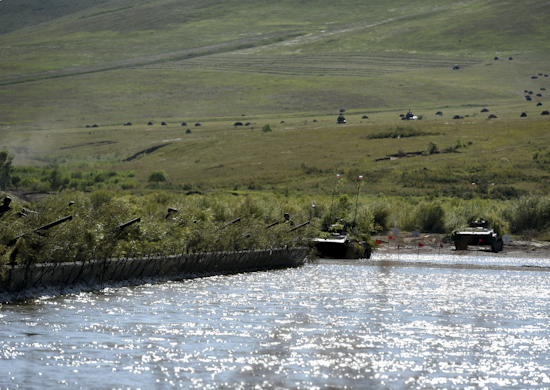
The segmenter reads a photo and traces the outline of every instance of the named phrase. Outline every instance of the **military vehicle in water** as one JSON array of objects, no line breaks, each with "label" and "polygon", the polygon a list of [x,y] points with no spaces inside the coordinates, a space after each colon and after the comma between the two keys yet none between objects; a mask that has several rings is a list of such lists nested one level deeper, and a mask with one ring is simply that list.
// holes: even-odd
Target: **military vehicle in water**
[{"label": "military vehicle in water", "polygon": [[372,252],[372,247],[367,242],[361,241],[360,242],[347,234],[343,228],[338,229],[339,225],[337,224],[331,227],[330,232],[325,232],[329,234],[329,235],[323,238],[315,238],[312,240],[319,257],[323,258],[344,259],[356,259],[363,258],[370,259]]},{"label": "military vehicle in water", "polygon": [[490,227],[488,222],[483,219],[482,219],[469,223],[469,227],[455,231],[452,235],[456,250],[467,250],[467,246],[489,246],[493,252],[499,252],[503,250],[503,239]]}]

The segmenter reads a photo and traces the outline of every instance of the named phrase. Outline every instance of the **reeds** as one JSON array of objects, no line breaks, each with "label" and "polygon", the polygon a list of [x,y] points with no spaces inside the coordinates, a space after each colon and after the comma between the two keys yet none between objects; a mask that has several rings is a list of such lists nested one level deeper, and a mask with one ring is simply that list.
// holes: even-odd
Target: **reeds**
[{"label": "reeds", "polygon": [[[164,254],[264,249],[307,244],[336,222],[349,234],[359,240],[369,240],[371,234],[390,231],[396,226],[403,232],[435,232],[448,234],[476,219],[485,218],[499,234],[507,233],[530,238],[545,238],[550,231],[550,198],[533,196],[524,197],[514,201],[474,200],[429,197],[413,198],[359,196],[357,202],[346,195],[338,195],[332,204],[331,196],[310,196],[292,197],[270,194],[237,195],[229,193],[202,195],[184,195],[159,191],[140,195],[120,195],[106,191],[97,191],[91,194],[67,191],[55,196],[50,196],[35,204],[29,204],[16,199],[12,203],[13,209],[0,219],[0,251],[4,264],[14,260],[19,263],[36,262],[86,261],[91,259],[120,258]],[[36,231],[37,228],[68,215],[74,218],[46,231]],[[310,223],[296,230],[291,229],[305,222]],[[289,213],[290,219],[285,222],[284,213]]]}]

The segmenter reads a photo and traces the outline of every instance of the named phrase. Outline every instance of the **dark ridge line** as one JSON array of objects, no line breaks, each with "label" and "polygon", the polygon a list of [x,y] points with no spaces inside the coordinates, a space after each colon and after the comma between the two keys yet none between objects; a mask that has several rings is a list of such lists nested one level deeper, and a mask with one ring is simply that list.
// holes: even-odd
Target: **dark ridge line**
[{"label": "dark ridge line", "polygon": [[[329,72],[299,72],[292,72],[261,70],[257,69],[253,70],[243,70],[235,67],[228,69],[211,67],[210,69],[230,72],[245,73],[257,73],[266,74],[287,75],[291,76],[300,75],[327,76],[355,77],[372,77],[381,75],[389,73],[397,73],[405,71],[403,70],[396,70],[391,72],[387,72],[383,71],[375,72],[369,71],[365,73],[355,73],[349,72],[345,73]],[[196,66],[191,69],[199,69],[202,67]]]},{"label": "dark ridge line", "polygon": [[126,162],[131,161],[138,158],[139,156],[148,154],[152,153],[161,148],[167,146],[171,144],[172,143],[168,143],[166,144],[154,146],[150,148],[143,150],[121,161]]},{"label": "dark ridge line", "polygon": [[95,145],[97,146],[114,144],[118,142],[112,141],[99,141],[97,142],[92,142],[83,144],[61,147],[60,150],[67,149],[75,148],[83,146],[90,146]]},{"label": "dark ridge line", "polygon": [[466,60],[443,58],[426,59],[414,57],[404,57],[399,59],[388,57],[382,57],[366,55],[362,56],[357,55],[352,57],[343,55],[337,57],[333,55],[306,55],[294,58],[278,58],[263,56],[258,56],[253,58],[245,57],[241,57],[229,56],[221,54],[216,54],[209,57],[208,61],[227,61],[251,63],[298,63],[308,63],[315,62],[322,58],[325,62],[342,63],[343,61],[361,64],[374,62],[378,63],[389,64],[394,63],[408,65],[412,63],[417,63],[422,65],[427,64],[438,64],[441,66],[446,66],[458,63],[465,64],[482,64],[481,60]]}]

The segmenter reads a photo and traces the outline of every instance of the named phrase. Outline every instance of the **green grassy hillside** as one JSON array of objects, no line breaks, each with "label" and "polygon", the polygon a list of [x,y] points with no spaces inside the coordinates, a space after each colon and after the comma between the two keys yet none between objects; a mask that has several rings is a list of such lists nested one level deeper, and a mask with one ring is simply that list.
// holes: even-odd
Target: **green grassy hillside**
[{"label": "green grassy hillside", "polygon": [[[249,125],[235,126],[233,121],[202,122],[200,127],[190,121],[186,127],[169,121],[165,127],[156,120],[153,125],[109,126],[82,129],[36,130],[15,130],[5,132],[8,149],[16,152],[15,164],[58,168],[66,179],[64,187],[72,188],[71,178],[79,178],[75,173],[92,170],[133,171],[140,188],[146,186],[149,173],[158,170],[164,170],[169,178],[159,188],[208,191],[229,190],[259,190],[284,193],[308,193],[331,194],[337,172],[345,176],[346,183],[342,191],[353,193],[361,174],[365,179],[364,193],[394,195],[443,195],[463,197],[511,198],[524,194],[549,194],[550,175],[549,120],[539,115],[523,118],[512,118],[491,107],[489,113],[481,113],[481,107],[470,107],[461,113],[467,116],[461,120],[439,119],[434,115],[420,121],[403,121],[394,119],[395,124],[389,125],[392,115],[376,114],[366,120],[359,114],[347,114],[348,125],[336,125],[334,116],[291,118],[276,123],[267,118],[245,118],[251,121]],[[116,183],[90,187],[105,179],[97,177],[87,188],[74,183],[76,189],[117,188]],[[51,181],[50,172],[39,172],[47,183]],[[270,133],[261,130],[268,122],[273,129]],[[486,119],[490,113],[497,114],[497,119]]]},{"label": "green grassy hillside", "polygon": [[[0,145],[8,148],[18,164],[43,166],[54,162],[58,167],[83,170],[94,168],[134,170],[140,185],[145,185],[148,173],[156,168],[167,171],[172,188],[231,189],[239,188],[330,192],[332,175],[338,171],[369,176],[371,193],[413,194],[471,192],[471,181],[483,182],[486,196],[495,180],[509,196],[528,191],[547,193],[546,133],[549,117],[539,115],[548,108],[550,44],[549,9],[545,1],[477,0],[456,3],[446,0],[327,1],[294,1],[98,0],[51,4],[42,1],[28,2],[26,8],[14,1],[0,2],[0,25],[5,26],[0,39]],[[377,138],[377,134],[398,131],[404,127],[421,133],[409,138]],[[427,149],[431,142],[452,152],[412,157]],[[410,110],[422,117],[422,121],[404,123],[398,116]],[[339,109],[345,109],[348,123],[342,127],[335,124]],[[129,156],[162,145],[167,145],[137,159],[125,161]],[[276,128],[271,134],[260,131],[266,123]],[[235,121],[250,122],[250,126],[234,127]],[[499,118],[487,120],[490,113]]]},{"label": "green grassy hillside", "polygon": [[[399,0],[383,1],[306,2],[280,1],[141,1],[118,0],[114,1],[82,1],[54,6],[36,2],[22,8],[17,2],[2,2],[0,21],[19,20],[18,28],[0,36],[0,123],[5,125],[72,126],[93,122],[108,124],[159,117],[167,118],[232,116],[242,113],[263,114],[297,112],[327,112],[341,107],[370,110],[470,104],[511,103],[525,89],[531,75],[548,72],[549,28],[545,21],[550,12],[543,1],[473,1],[457,3],[446,0],[425,0],[407,4]],[[29,17],[24,28],[23,17],[37,14],[43,17]],[[457,73],[450,69],[456,64],[462,67]]]},{"label": "green grassy hillside", "polygon": [[0,2],[0,34],[4,34],[27,27],[50,21],[62,17],[84,10],[109,1],[108,0],[27,0],[25,1],[4,1]]}]

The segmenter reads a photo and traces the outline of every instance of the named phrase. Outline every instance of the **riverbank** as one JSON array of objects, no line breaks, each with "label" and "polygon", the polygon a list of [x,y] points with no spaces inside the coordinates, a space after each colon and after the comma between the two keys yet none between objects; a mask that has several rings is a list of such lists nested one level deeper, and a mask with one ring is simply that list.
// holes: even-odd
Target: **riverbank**
[{"label": "riverbank", "polygon": [[0,279],[0,301],[5,303],[32,298],[43,295],[62,295],[69,292],[92,291],[111,286],[133,286],[141,284],[219,275],[297,267],[304,264],[307,254],[307,247],[294,247],[268,250],[228,252],[210,252],[164,256],[154,256],[138,258],[111,259],[61,263],[44,263],[28,265],[7,265]]},{"label": "riverbank", "polygon": [[442,234],[422,234],[417,238],[404,236],[389,240],[387,236],[378,235],[374,237],[379,243],[377,248],[373,250],[372,255],[369,259],[313,259],[309,262],[320,264],[333,264],[354,266],[364,266],[388,268],[426,268],[472,270],[550,272],[550,243],[538,241],[514,241],[504,246],[504,251],[496,253],[491,251],[489,247],[468,246],[468,250],[456,250],[449,237]]},{"label": "riverbank", "polygon": [[489,246],[469,246],[467,250],[456,250],[454,244],[449,235],[433,233],[421,233],[419,237],[414,237],[410,234],[404,234],[393,237],[390,239],[388,235],[378,235],[373,237],[379,244],[378,248],[374,251],[374,255],[387,254],[450,254],[458,256],[522,257],[535,258],[550,258],[550,242],[532,240],[528,241],[520,240],[513,240],[509,243],[505,244],[503,251],[498,253],[492,252]]}]

